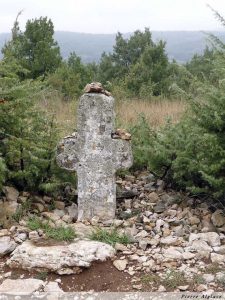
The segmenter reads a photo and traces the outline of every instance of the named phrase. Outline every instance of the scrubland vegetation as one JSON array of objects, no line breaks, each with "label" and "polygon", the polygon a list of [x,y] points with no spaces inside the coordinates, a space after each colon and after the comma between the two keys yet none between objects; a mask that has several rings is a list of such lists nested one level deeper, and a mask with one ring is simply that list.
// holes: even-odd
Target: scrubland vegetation
[{"label": "scrubland vegetation", "polygon": [[[20,30],[17,18],[12,30],[12,39],[2,48],[3,58],[0,63],[0,187],[5,184],[11,184],[22,190],[33,190],[46,193],[56,193],[62,190],[65,185],[75,184],[75,175],[59,169],[55,162],[55,147],[61,137],[74,131],[76,126],[75,112],[78,100],[86,83],[99,80],[116,98],[117,126],[124,127],[131,131],[135,164],[134,168],[143,169],[147,168],[157,176],[175,188],[189,191],[194,195],[207,195],[224,202],[225,190],[225,83],[225,46],[216,36],[210,36],[214,48],[207,48],[203,55],[196,55],[185,65],[180,65],[174,61],[170,62],[165,51],[165,42],[154,43],[148,28],[143,32],[137,31],[127,40],[118,32],[112,54],[103,53],[99,64],[84,64],[76,54],[72,53],[66,62],[61,59],[59,47],[53,38],[54,26],[47,17],[28,21],[24,33]],[[217,18],[224,24],[225,20],[218,13],[214,12]]]}]

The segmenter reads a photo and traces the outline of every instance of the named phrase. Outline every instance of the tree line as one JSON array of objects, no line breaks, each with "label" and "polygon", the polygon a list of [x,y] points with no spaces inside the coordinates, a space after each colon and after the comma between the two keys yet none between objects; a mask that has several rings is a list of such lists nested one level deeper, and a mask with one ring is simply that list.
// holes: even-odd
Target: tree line
[{"label": "tree line", "polygon": [[[149,127],[144,117],[140,117],[140,121],[129,128],[133,134],[133,148],[136,168],[149,168],[156,176],[165,180],[177,188],[189,190],[196,194],[206,194],[223,199],[225,194],[224,181],[225,175],[225,141],[224,136],[225,124],[224,83],[225,45],[215,37],[211,36],[213,47],[205,49],[203,55],[195,55],[186,65],[181,65],[174,61],[169,61],[165,49],[165,41],[153,42],[150,30],[146,28],[143,32],[138,30],[126,40],[121,33],[117,34],[114,48],[112,53],[103,53],[99,63],[84,64],[75,53],[71,53],[67,60],[62,60],[59,47],[53,38],[54,26],[51,20],[46,17],[27,21],[24,33],[20,29],[18,19],[19,13],[12,28],[12,39],[2,48],[3,58],[0,63],[0,186],[6,183],[12,184],[21,189],[29,189],[44,192],[55,192],[67,184],[75,181],[75,175],[59,170],[55,163],[55,149],[59,136],[58,127],[53,115],[47,113],[37,106],[37,99],[44,94],[47,98],[52,90],[56,90],[63,95],[65,100],[77,99],[87,82],[100,81],[108,90],[124,99],[137,98],[147,100],[169,98],[180,98],[189,103],[189,110],[178,124],[167,123],[165,127],[156,130]],[[218,13],[214,12],[219,20],[223,23],[224,19]]]}]

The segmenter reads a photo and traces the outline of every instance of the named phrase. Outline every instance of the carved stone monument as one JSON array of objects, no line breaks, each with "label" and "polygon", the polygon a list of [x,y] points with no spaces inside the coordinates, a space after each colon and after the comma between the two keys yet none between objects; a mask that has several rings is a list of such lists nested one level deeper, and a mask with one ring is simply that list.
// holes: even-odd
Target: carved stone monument
[{"label": "carved stone monument", "polygon": [[101,220],[110,220],[115,217],[116,203],[116,191],[115,174],[118,169],[125,169],[131,166],[133,161],[130,141],[126,138],[126,134],[122,136],[115,134],[114,123],[115,116],[114,107],[114,98],[100,92],[93,93],[92,90],[90,93],[86,93],[80,98],[77,116],[77,131],[70,136],[64,138],[62,142],[58,145],[57,152],[57,162],[62,168],[73,171],[76,170],[78,178],[78,220],[90,220],[96,216]]}]

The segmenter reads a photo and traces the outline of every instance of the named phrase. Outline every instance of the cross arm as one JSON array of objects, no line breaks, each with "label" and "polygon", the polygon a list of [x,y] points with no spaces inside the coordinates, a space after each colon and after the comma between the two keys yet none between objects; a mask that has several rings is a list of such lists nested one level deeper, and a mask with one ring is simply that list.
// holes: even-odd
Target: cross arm
[{"label": "cross arm", "polygon": [[119,139],[113,139],[113,144],[115,157],[114,162],[115,160],[116,169],[126,169],[132,166],[133,162],[133,158],[131,146],[131,142],[127,140]]},{"label": "cross arm", "polygon": [[78,138],[77,132],[74,132],[73,134],[62,139],[62,141],[58,144],[57,149],[56,159],[57,163],[60,167],[70,171],[74,171],[77,169],[79,161],[78,155],[79,151],[79,147]]}]

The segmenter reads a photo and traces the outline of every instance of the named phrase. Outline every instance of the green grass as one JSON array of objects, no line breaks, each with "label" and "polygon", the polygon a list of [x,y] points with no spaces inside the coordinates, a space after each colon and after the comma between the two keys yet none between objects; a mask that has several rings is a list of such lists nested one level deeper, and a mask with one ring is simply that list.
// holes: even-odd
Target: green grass
[{"label": "green grass", "polygon": [[125,244],[125,245],[131,243],[131,241],[129,237],[127,235],[118,233],[117,229],[114,228],[110,230],[109,231],[101,228],[97,228],[95,231],[94,230],[90,236],[90,239],[106,243],[112,245],[113,247],[116,243]]},{"label": "green grass", "polygon": [[145,275],[144,275],[141,277],[141,281],[146,284],[155,284],[160,283],[161,279],[158,275],[154,274],[147,274]]},{"label": "green grass", "polygon": [[27,213],[30,210],[31,206],[31,201],[29,200],[25,201],[27,202],[22,203],[16,211],[12,216],[13,219],[17,222],[19,222]]},{"label": "green grass", "polygon": [[76,234],[73,228],[71,227],[65,227],[61,226],[57,227],[54,228],[50,226],[48,222],[46,223],[45,223],[38,218],[36,217],[34,218],[30,218],[27,223],[28,228],[32,230],[35,230],[42,229],[47,237],[59,241],[69,241],[73,240],[76,236]]},{"label": "green grass", "polygon": [[205,281],[202,275],[198,274],[196,274],[192,277],[194,278],[191,280],[193,284],[197,285],[201,284],[205,284]]},{"label": "green grass", "polygon": [[161,282],[165,287],[169,289],[173,289],[177,287],[178,286],[184,285],[188,284],[187,279],[185,277],[183,272],[180,272],[173,269],[172,269],[167,272],[165,277]]},{"label": "green grass", "polygon": [[221,271],[223,271],[223,268],[217,263],[213,263],[209,265],[208,265],[205,270],[204,272],[207,273],[211,274],[215,274]]},{"label": "green grass", "polygon": [[35,277],[37,279],[45,281],[46,280],[48,276],[48,272],[47,271],[43,271],[38,273],[37,273]]}]

